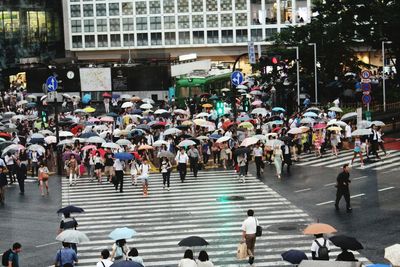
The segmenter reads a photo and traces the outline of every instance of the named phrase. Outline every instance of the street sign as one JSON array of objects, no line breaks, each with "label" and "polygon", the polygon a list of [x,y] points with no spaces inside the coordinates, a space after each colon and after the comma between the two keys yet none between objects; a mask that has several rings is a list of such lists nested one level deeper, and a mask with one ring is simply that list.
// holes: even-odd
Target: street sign
[{"label": "street sign", "polygon": [[56,102],[57,96],[57,91],[52,91],[47,93],[47,97],[46,101],[49,103]]},{"label": "street sign", "polygon": [[361,85],[362,91],[370,91],[371,89],[371,84],[369,83],[362,83]]},{"label": "street sign", "polygon": [[52,92],[57,90],[58,86],[58,83],[55,77],[53,76],[49,76],[46,81],[46,84],[48,92]]},{"label": "street sign", "polygon": [[237,86],[241,84],[243,82],[244,78],[243,74],[239,71],[234,71],[231,75],[231,81],[233,85]]},{"label": "street sign", "polygon": [[370,83],[371,81],[371,79],[361,79],[361,83]]},{"label": "street sign", "polygon": [[363,70],[361,73],[361,78],[364,79],[368,79],[372,76],[371,75],[370,71],[367,70]]},{"label": "street sign", "polygon": [[363,91],[363,95],[370,95],[370,91]]},{"label": "street sign", "polygon": [[255,52],[254,42],[250,42],[252,41],[248,42],[248,50],[249,64],[254,64],[256,63],[256,59]]},{"label": "street sign", "polygon": [[362,98],[362,102],[367,105],[371,102],[371,98],[372,99],[370,95],[363,95]]}]

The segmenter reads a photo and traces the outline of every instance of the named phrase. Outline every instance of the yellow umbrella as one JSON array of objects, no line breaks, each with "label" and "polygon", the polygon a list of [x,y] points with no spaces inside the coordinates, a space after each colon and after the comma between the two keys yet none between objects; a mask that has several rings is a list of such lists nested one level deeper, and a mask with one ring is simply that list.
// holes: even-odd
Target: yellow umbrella
[{"label": "yellow umbrella", "polygon": [[331,131],[341,131],[342,130],[341,127],[335,126],[331,126],[333,127],[329,127],[328,130]]},{"label": "yellow umbrella", "polygon": [[333,227],[330,225],[322,223],[314,223],[309,225],[304,229],[303,233],[307,235],[324,234],[329,234],[337,232],[337,230]]},{"label": "yellow umbrella", "polygon": [[210,108],[214,106],[211,104],[206,103],[208,104],[203,104],[202,107],[206,108]]},{"label": "yellow umbrella", "polygon": [[248,122],[243,122],[238,125],[238,126],[242,128],[251,129],[255,128],[254,127],[252,123]]},{"label": "yellow umbrella", "polygon": [[194,123],[191,121],[185,121],[181,124],[183,125],[186,126],[190,126]]},{"label": "yellow umbrella", "polygon": [[97,110],[89,106],[83,109],[83,110],[88,113],[92,113],[96,111]]},{"label": "yellow umbrella", "polygon": [[203,119],[197,119],[193,120],[194,124],[199,126],[203,126],[207,124],[207,121]]}]

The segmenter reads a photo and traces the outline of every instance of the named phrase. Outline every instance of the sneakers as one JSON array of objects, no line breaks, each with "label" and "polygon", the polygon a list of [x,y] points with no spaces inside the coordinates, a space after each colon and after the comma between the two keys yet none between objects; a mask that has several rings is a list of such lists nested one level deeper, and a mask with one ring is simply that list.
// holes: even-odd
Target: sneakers
[{"label": "sneakers", "polygon": [[252,256],[250,256],[248,262],[251,266],[254,262],[254,257]]}]

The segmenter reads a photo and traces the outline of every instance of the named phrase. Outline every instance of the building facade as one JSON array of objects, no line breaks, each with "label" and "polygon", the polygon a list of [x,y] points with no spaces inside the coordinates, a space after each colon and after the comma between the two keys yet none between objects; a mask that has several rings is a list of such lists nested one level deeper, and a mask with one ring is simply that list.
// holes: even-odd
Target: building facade
[{"label": "building facade", "polygon": [[134,56],[146,54],[154,55],[158,53],[168,54],[171,58],[187,53],[197,53],[198,57],[223,59],[230,58],[247,51],[248,40],[260,44],[264,44],[277,32],[288,25],[295,25],[301,23],[306,23],[310,20],[311,0],[63,0],[64,16],[65,47],[68,52],[82,60],[117,60],[131,49]]}]

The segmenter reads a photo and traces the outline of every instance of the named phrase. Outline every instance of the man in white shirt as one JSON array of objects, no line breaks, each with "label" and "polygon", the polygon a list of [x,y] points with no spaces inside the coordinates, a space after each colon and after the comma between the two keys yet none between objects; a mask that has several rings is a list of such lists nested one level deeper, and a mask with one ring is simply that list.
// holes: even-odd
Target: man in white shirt
[{"label": "man in white shirt", "polygon": [[124,170],[124,166],[123,162],[119,161],[121,160],[117,158],[117,160],[116,158],[113,165],[115,172],[115,180],[114,184],[116,192],[118,190],[118,186],[120,183],[120,191],[122,194],[123,190],[123,177],[124,173],[123,168]]},{"label": "man in white shirt", "polygon": [[256,166],[257,172],[257,178],[259,178],[261,177],[261,173],[263,173],[263,163],[262,158],[263,154],[263,150],[260,146],[258,142],[253,149],[253,153]]},{"label": "man in white shirt", "polygon": [[101,258],[102,258],[96,265],[96,267],[109,267],[114,263],[109,259],[110,253],[107,249],[103,249],[105,250],[102,250],[101,254]]},{"label": "man in white shirt", "polygon": [[349,125],[348,123],[345,127],[345,138],[350,142],[351,142],[351,138],[352,138],[351,134],[352,130],[350,122],[349,121]]},{"label": "man in white shirt", "polygon": [[242,227],[242,241],[245,241],[247,246],[247,250],[249,257],[249,264],[253,264],[254,260],[254,253],[256,238],[256,231],[258,223],[256,218],[254,216],[254,211],[250,209],[247,212],[248,218],[243,222]]},{"label": "man in white shirt", "polygon": [[312,259],[315,260],[329,260],[329,257],[324,259],[322,259],[318,253],[321,246],[322,247],[326,247],[329,253],[330,249],[330,244],[329,240],[325,239],[323,236],[323,234],[318,234],[314,236],[317,238],[313,241],[313,242],[311,246]]},{"label": "man in white shirt", "polygon": [[187,172],[187,164],[189,160],[189,159],[184,149],[185,148],[180,148],[180,150],[177,154],[175,159],[178,164],[178,169],[180,176],[181,182],[183,183],[185,179]]}]

